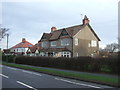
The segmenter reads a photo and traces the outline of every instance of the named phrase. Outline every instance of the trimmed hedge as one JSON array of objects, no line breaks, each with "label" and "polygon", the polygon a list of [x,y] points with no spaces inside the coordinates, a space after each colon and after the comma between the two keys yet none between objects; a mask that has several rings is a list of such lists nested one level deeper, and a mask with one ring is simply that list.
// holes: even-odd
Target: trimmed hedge
[{"label": "trimmed hedge", "polygon": [[15,60],[15,55],[4,55],[3,53],[2,57],[2,61],[13,63]]},{"label": "trimmed hedge", "polygon": [[80,71],[95,72],[101,73],[103,72],[107,73],[118,74],[118,70],[120,70],[120,68],[118,66],[119,61],[117,57],[111,58],[113,57],[107,58],[97,58],[85,57],[69,58],[64,58],[60,57],[58,58],[46,57],[42,57],[36,56],[38,57],[34,56],[32,57],[26,56],[18,56],[17,58],[16,56],[15,63],[20,64],[32,65],[34,66],[47,67],[58,68],[62,69],[75,70]]}]

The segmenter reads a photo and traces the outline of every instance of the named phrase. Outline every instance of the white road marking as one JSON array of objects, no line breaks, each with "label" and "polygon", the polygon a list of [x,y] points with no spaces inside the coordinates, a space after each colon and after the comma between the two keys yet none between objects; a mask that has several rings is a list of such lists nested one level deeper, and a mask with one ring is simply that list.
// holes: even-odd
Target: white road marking
[{"label": "white road marking", "polygon": [[13,70],[17,70],[17,69],[10,67],[6,67]]},{"label": "white road marking", "polygon": [[79,83],[73,82],[68,80],[57,78],[54,79],[66,82],[73,84],[86,86],[96,88],[101,88],[101,87],[90,85]]},{"label": "white road marking", "polygon": [[40,76],[43,76],[40,74],[36,73],[32,73],[32,74]]},{"label": "white road marking", "polygon": [[32,72],[24,70],[21,71],[31,74],[32,74]]},{"label": "white road marking", "polygon": [[29,88],[34,89],[32,90],[37,90],[37,89],[31,86],[26,84],[19,81],[16,82],[18,83]]},{"label": "white road marking", "polygon": [[36,75],[39,76],[43,76],[37,73],[32,72],[30,71],[22,70],[23,72]]},{"label": "white road marking", "polygon": [[6,78],[10,78],[9,77],[0,73],[0,75]]}]

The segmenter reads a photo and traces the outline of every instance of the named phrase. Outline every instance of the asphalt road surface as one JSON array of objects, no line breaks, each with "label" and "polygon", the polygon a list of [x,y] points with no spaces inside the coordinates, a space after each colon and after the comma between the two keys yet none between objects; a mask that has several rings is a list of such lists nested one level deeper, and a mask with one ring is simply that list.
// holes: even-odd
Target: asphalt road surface
[{"label": "asphalt road surface", "polygon": [[71,79],[55,76],[45,74],[41,73],[34,72],[32,71],[24,70],[16,68],[6,66],[2,65],[0,65],[0,69],[2,66],[2,73],[0,73],[0,77],[2,77],[2,86],[3,90],[5,88],[30,88],[34,90],[37,90],[41,88],[96,88],[94,89],[98,88],[96,89],[110,88],[114,88],[110,86],[103,85],[87,82]]}]

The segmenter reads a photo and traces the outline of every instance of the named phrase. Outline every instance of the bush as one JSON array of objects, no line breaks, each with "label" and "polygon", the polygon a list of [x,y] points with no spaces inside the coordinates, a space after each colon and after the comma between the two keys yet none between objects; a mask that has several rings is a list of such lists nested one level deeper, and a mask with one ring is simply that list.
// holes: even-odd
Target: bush
[{"label": "bush", "polygon": [[15,59],[15,55],[4,55],[3,53],[2,57],[2,61],[13,63]]},{"label": "bush", "polygon": [[38,57],[32,56],[34,57],[24,56],[17,56],[15,60],[15,63],[19,64],[34,65],[32,66],[48,67],[57,68],[64,69],[75,70],[80,71],[95,72],[99,72],[99,73],[103,72],[107,73],[118,74],[118,59],[117,57],[111,58],[113,57],[109,58],[97,58],[85,57],[69,58],[65,58],[61,57],[57,58],[47,57],[42,57],[36,56]]}]

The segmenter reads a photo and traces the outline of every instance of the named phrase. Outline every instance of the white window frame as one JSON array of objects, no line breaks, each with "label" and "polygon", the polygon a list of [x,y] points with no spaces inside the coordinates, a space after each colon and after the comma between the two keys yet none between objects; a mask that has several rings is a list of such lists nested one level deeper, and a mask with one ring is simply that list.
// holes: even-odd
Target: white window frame
[{"label": "white window frame", "polygon": [[80,54],[76,53],[77,55],[76,54],[77,58],[79,55]]},{"label": "white window frame", "polygon": [[64,57],[71,57],[71,53],[69,52],[61,52],[61,56]]},{"label": "white window frame", "polygon": [[97,41],[95,40],[91,40],[91,47],[96,47],[97,45]]},{"label": "white window frame", "polygon": [[51,46],[56,46],[56,41],[51,41]]},{"label": "white window frame", "polygon": [[75,45],[78,45],[78,38],[75,38]]},{"label": "white window frame", "polygon": [[39,56],[45,56],[45,53],[44,52],[40,52]]}]

